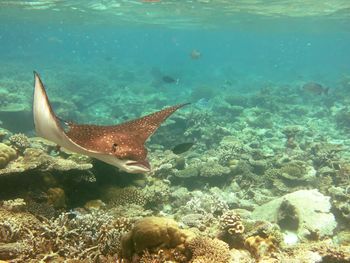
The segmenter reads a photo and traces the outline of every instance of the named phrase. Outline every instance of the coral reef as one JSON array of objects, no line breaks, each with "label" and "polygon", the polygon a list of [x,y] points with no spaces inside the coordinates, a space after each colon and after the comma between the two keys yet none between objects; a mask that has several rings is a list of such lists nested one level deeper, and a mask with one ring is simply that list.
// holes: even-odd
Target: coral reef
[{"label": "coral reef", "polygon": [[265,238],[258,236],[251,236],[245,240],[245,247],[252,253],[254,257],[260,260],[264,258],[270,258],[272,253],[277,251],[276,241],[272,238],[271,237]]},{"label": "coral reef", "polygon": [[12,148],[2,143],[0,143],[0,169],[6,167],[10,161],[14,160],[17,156],[16,151]]},{"label": "coral reef", "polygon": [[185,244],[188,239],[193,237],[192,233],[188,231],[180,230],[176,222],[172,220],[167,218],[157,217],[147,217],[142,219],[141,219],[135,223],[133,229],[127,234],[123,236],[122,243],[122,251],[123,257],[130,259],[147,250],[158,251],[163,248],[175,248]]},{"label": "coral reef", "polygon": [[19,151],[23,152],[26,148],[30,147],[30,143],[28,138],[25,134],[21,133],[19,133],[17,134],[11,135],[9,138],[9,140],[12,146]]},{"label": "coral reef", "polygon": [[61,257],[65,259],[73,259],[91,262],[108,258],[117,258],[121,250],[121,236],[125,233],[130,230],[132,224],[130,220],[125,218],[118,218],[99,212],[85,213],[75,212],[63,213],[58,217],[50,221],[48,220],[40,221],[32,215],[28,213],[15,213],[5,210],[0,210],[0,238],[4,245],[0,244],[0,259],[5,260],[11,259],[15,262],[28,262],[31,260],[50,260],[50,262],[57,262]]},{"label": "coral reef", "polygon": [[231,257],[228,245],[224,242],[220,240],[216,239],[212,239],[207,237],[196,237],[191,240],[188,245],[192,253],[192,258],[190,262],[193,263],[209,263],[213,262],[222,263],[226,263],[230,262]]},{"label": "coral reef", "polygon": [[8,164],[5,168],[0,170],[0,175],[11,175],[31,171],[63,171],[76,170],[81,171],[88,170],[92,167],[91,163],[78,163],[72,160],[59,157],[54,157],[48,154],[41,149],[33,148],[28,148],[24,150],[23,155],[16,158],[16,151],[9,147],[4,144],[0,146],[1,151],[5,157],[0,159],[1,160],[7,160],[16,159]]},{"label": "coral reef", "polygon": [[[300,91],[298,80],[287,85],[254,81],[243,84],[238,81],[234,85],[228,80],[222,85],[215,83],[194,84],[187,90],[176,89],[177,96],[169,95],[173,91],[147,86],[148,72],[130,70],[114,65],[117,69],[108,71],[108,78],[121,77],[122,81],[99,78],[89,71],[84,79],[70,67],[69,80],[48,69],[55,76],[47,82],[75,87],[82,84],[87,87],[67,101],[64,90],[53,90],[53,107],[57,107],[61,118],[105,124],[126,120],[152,111],[178,100],[194,99],[192,106],[172,117],[147,144],[153,170],[145,176],[121,173],[112,167],[78,154],[74,154],[43,139],[32,136],[29,101],[27,81],[0,80],[0,229],[0,259],[12,262],[142,262],[149,263],[172,262],[177,263],[202,262],[345,262],[349,261],[349,245],[350,199],[349,190],[350,168],[350,143],[348,139],[349,121],[349,92],[348,77],[332,91],[332,96],[309,96]],[[113,85],[124,91],[110,96],[98,97],[96,83],[104,85],[107,93]],[[171,150],[181,142],[191,142],[195,145],[184,153],[176,154]],[[257,88],[246,93],[234,89],[256,84]],[[20,92],[9,92],[10,85]],[[218,84],[223,90],[214,89]]]},{"label": "coral reef", "polygon": [[220,218],[221,228],[226,231],[230,234],[233,235],[237,234],[241,234],[243,233],[245,229],[240,217],[240,216],[233,211],[226,211]]}]

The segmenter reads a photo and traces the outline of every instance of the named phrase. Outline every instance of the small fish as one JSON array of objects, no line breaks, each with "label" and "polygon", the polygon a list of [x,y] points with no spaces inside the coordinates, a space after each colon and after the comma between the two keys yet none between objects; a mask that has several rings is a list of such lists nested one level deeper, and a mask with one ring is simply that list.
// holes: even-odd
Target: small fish
[{"label": "small fish", "polygon": [[302,86],[303,91],[317,95],[321,95],[323,94],[327,95],[329,90],[329,88],[327,87],[325,87],[318,83],[314,82],[309,82],[305,84],[304,83],[303,88]]},{"label": "small fish", "polygon": [[179,80],[178,79],[174,79],[173,77],[167,75],[162,77],[163,82],[171,84],[171,83],[175,83],[177,84]]},{"label": "small fish", "polygon": [[175,146],[172,150],[173,153],[176,154],[181,154],[188,151],[194,144],[193,142],[189,142],[185,143],[182,143]]},{"label": "small fish", "polygon": [[201,56],[201,52],[195,49],[191,51],[190,56],[193,60],[199,59]]}]

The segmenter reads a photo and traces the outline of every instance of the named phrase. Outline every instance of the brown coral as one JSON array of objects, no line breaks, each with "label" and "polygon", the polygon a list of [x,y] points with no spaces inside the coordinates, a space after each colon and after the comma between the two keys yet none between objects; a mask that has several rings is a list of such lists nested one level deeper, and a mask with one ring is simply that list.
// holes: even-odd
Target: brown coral
[{"label": "brown coral", "polygon": [[15,159],[17,155],[16,151],[12,148],[2,143],[0,143],[0,169],[6,167],[6,166],[10,161]]},{"label": "brown coral", "polygon": [[213,239],[206,237],[196,237],[191,240],[188,245],[192,253],[192,258],[190,262],[193,263],[228,263],[231,257],[228,244],[222,241],[217,239]]},{"label": "brown coral", "polygon": [[248,237],[245,241],[245,246],[255,258],[260,259],[270,255],[274,252],[277,251],[276,240],[272,237],[268,237],[264,238],[260,236],[250,236],[252,237]]},{"label": "brown coral", "polygon": [[181,245],[185,243],[188,238],[193,235],[191,232],[179,229],[178,225],[174,220],[166,218],[160,217],[146,217],[136,222],[133,229],[126,235],[122,239],[122,253],[124,257],[129,259],[133,256],[141,253],[147,250],[152,252],[153,251],[158,251],[163,248],[174,248]]},{"label": "brown coral", "polygon": [[226,230],[229,234],[233,235],[237,234],[241,234],[243,233],[245,229],[240,217],[240,216],[233,211],[227,211],[222,215],[220,219],[221,229]]}]

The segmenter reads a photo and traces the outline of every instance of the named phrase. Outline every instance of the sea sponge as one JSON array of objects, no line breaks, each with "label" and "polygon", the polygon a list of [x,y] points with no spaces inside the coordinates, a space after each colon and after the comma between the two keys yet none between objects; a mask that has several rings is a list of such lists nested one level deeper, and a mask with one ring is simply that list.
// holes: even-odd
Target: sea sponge
[{"label": "sea sponge", "polygon": [[217,239],[213,239],[206,237],[198,237],[191,239],[188,245],[192,253],[192,258],[190,262],[193,263],[229,263],[231,258],[228,244],[222,241]]},{"label": "sea sponge", "polygon": [[188,231],[179,229],[178,224],[174,220],[166,218],[160,217],[146,217],[136,222],[132,230],[127,234],[123,236],[122,241],[122,251],[123,257],[129,259],[135,254],[139,254],[147,250],[150,251],[158,251],[162,248],[174,248],[180,245],[185,243],[189,238],[194,236],[193,233]]},{"label": "sea sponge", "polygon": [[17,155],[16,151],[12,148],[2,143],[0,143],[0,169],[6,167],[6,166],[10,161],[15,159]]},{"label": "sea sponge", "polygon": [[243,224],[239,215],[232,211],[227,211],[220,217],[220,221],[221,229],[226,230],[229,234],[233,235],[237,234],[241,234],[243,233],[245,229]]}]

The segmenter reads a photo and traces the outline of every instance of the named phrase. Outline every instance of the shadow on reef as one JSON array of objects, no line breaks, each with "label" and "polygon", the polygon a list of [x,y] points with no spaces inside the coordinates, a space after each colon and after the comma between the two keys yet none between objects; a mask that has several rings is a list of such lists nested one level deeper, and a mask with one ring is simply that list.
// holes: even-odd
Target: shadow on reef
[{"label": "shadow on reef", "polygon": [[[9,176],[0,176],[0,200],[16,199],[21,196],[27,202],[35,202],[40,203],[47,202],[50,204],[57,201],[50,200],[50,198],[63,198],[60,205],[53,205],[57,208],[71,209],[77,207],[82,207],[87,201],[101,198],[105,189],[111,186],[117,186],[121,188],[127,187],[133,185],[140,185],[144,179],[144,175],[140,174],[127,174],[119,171],[115,168],[102,162],[95,160],[94,167],[85,174],[75,171],[56,171],[52,172],[38,171],[29,171]],[[55,189],[63,195],[62,197],[58,192],[56,197],[50,197],[49,194],[55,192],[51,189]]]}]

